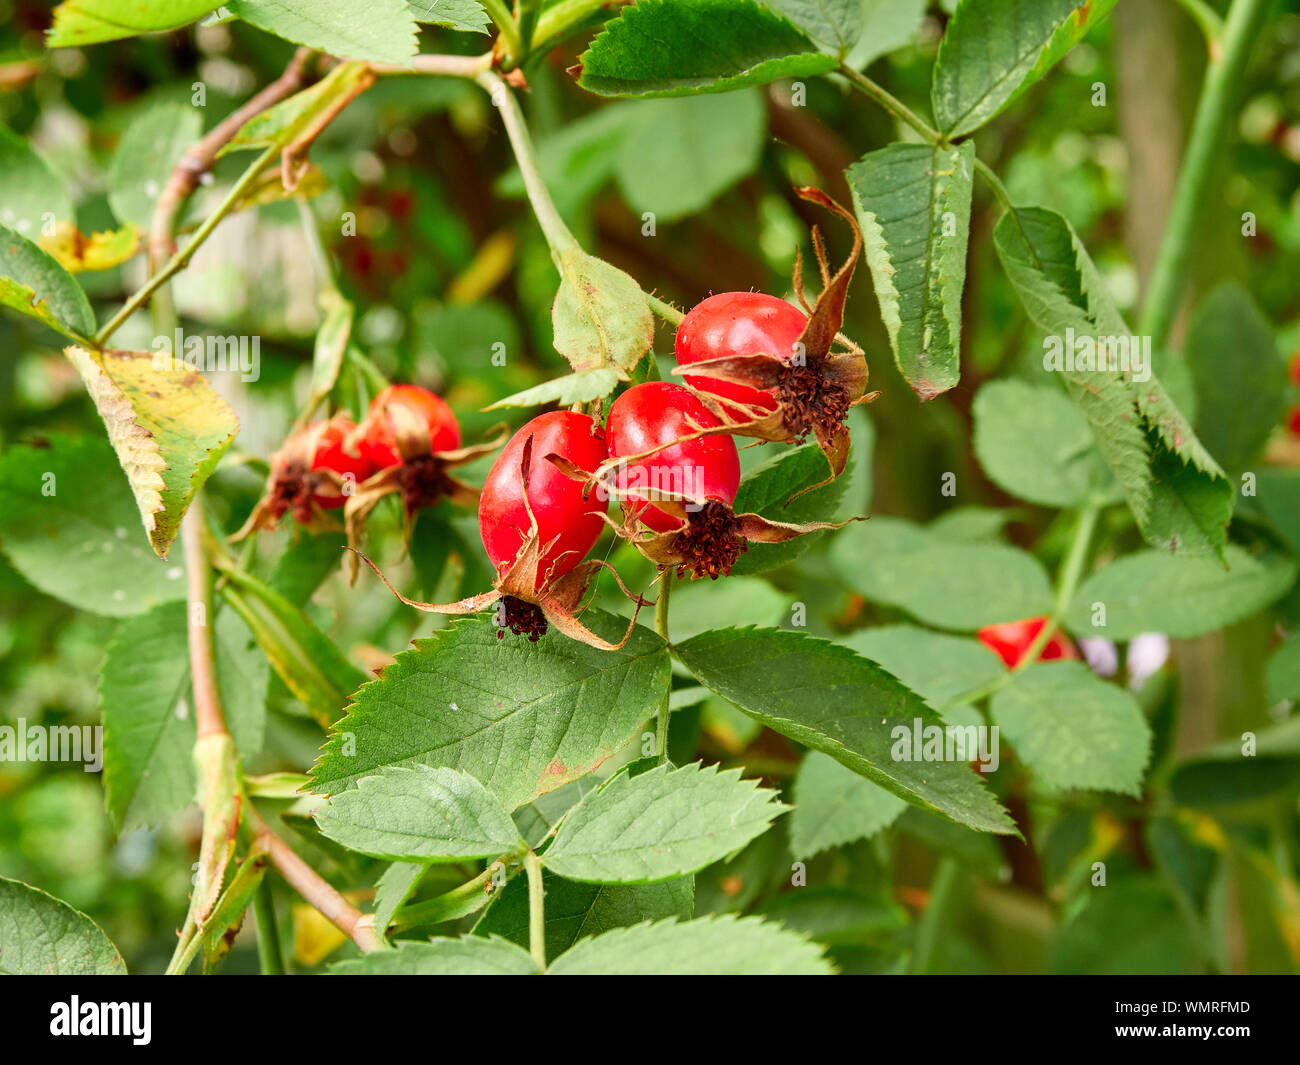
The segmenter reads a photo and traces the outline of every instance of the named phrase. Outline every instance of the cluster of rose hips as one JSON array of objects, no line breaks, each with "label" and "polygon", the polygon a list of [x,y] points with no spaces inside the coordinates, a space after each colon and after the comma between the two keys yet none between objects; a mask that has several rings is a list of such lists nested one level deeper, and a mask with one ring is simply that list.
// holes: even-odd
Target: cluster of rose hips
[{"label": "cluster of rose hips", "polygon": [[[851,405],[866,401],[867,366],[862,352],[839,333],[848,287],[862,242],[854,216],[815,189],[802,189],[798,194],[840,215],[854,231],[854,247],[846,263],[832,275],[817,231],[813,233],[823,287],[814,305],[808,305],[797,266],[794,289],[804,310],[774,296],[750,292],[723,293],[706,298],[686,315],[676,334],[675,355],[685,383],[651,382],[633,385],[615,399],[605,420],[579,409],[545,413],[529,421],[504,445],[479,494],[451,478],[447,470],[497,445],[463,449],[455,419],[445,402],[418,386],[396,385],[378,395],[360,426],[343,415],[294,433],[274,459],[267,494],[253,518],[272,523],[290,508],[305,525],[328,509],[343,506],[350,542],[356,544],[360,523],[383,495],[400,491],[409,514],[443,496],[478,507],[481,540],[497,574],[491,590],[447,605],[405,601],[423,610],[462,615],[496,606],[499,637],[506,628],[535,640],[552,624],[565,634],[601,648],[616,648],[577,620],[586,591],[603,561],[585,558],[608,525],[665,572],[715,579],[727,573],[750,542],[779,542],[836,525],[784,523],[733,510],[741,477],[734,435],[796,443],[813,435],[827,457],[831,479],[843,471],[850,445],[846,416]],[[608,516],[610,499],[621,503],[621,521]]]},{"label": "cluster of rose hips", "polygon": [[402,384],[386,388],[374,398],[363,421],[356,425],[347,411],[292,431],[272,460],[266,490],[240,536],[254,529],[274,526],[289,511],[298,523],[317,530],[335,525],[326,512],[344,508],[348,530],[352,534],[381,497],[400,492],[407,517],[447,496],[473,506],[478,494],[448,472],[496,445],[462,448],[461,430],[451,409],[437,394],[416,385]]}]

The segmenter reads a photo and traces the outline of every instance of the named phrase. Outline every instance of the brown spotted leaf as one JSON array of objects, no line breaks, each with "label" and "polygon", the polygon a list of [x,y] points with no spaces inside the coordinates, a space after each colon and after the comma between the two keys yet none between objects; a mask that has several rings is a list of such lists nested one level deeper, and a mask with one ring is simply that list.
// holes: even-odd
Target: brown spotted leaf
[{"label": "brown spotted leaf", "polygon": [[95,352],[73,345],[64,352],[78,370],[97,407],[135,495],[143,524],[156,553],[164,559],[178,532],[180,522],[197,489],[207,478],[240,428],[235,413],[200,373],[166,357],[155,362],[155,354],[114,350]]}]

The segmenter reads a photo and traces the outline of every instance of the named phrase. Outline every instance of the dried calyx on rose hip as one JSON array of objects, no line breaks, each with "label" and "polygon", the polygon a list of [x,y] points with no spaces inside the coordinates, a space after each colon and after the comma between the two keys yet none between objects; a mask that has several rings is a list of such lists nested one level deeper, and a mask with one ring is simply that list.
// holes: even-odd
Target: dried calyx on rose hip
[{"label": "dried calyx on rose hip", "polygon": [[[1008,668],[1015,668],[1021,661],[1041,632],[1046,622],[1046,617],[1038,616],[1007,623],[989,625],[977,630],[978,641],[997,654]],[[1053,632],[1040,651],[1037,660],[1078,659],[1079,653],[1070,640],[1058,630]]]},{"label": "dried calyx on rose hip", "polygon": [[460,427],[449,405],[434,393],[417,385],[400,384],[387,387],[373,399],[366,417],[354,432],[354,445],[370,463],[373,473],[346,502],[345,517],[350,543],[358,543],[362,524],[380,500],[394,493],[400,494],[408,524],[417,511],[437,504],[445,498],[472,509],[478,502],[478,491],[454,477],[449,471],[499,447],[502,439],[463,448]]},{"label": "dried calyx on rose hip", "polygon": [[275,527],[286,512],[291,512],[298,523],[318,531],[337,529],[339,524],[325,512],[344,506],[359,485],[372,475],[373,467],[368,457],[360,451],[355,440],[356,426],[347,412],[340,412],[328,421],[315,422],[292,432],[272,458],[265,493],[234,539],[241,539],[255,530]]},{"label": "dried calyx on rose hip", "polygon": [[[622,640],[615,645],[596,635],[578,619],[586,592],[599,568],[614,570],[601,560],[583,560],[603,531],[608,498],[584,491],[584,485],[540,457],[555,454],[568,468],[591,473],[607,458],[606,438],[597,421],[589,415],[568,411],[541,414],[521,428],[507,443],[488,474],[479,499],[479,526],[485,550],[497,573],[492,590],[448,604],[415,602],[398,593],[369,559],[364,559],[400,600],[423,611],[454,615],[473,614],[496,604],[499,639],[507,628],[536,641],[552,624],[566,635],[600,649],[617,650],[625,644],[635,625],[635,615]],[[636,601],[638,610],[644,603],[625,589],[620,579],[619,586]]]},{"label": "dried calyx on rose hip", "polygon": [[589,492],[610,494],[622,504],[624,520],[613,527],[656,565],[676,568],[679,576],[716,578],[727,574],[750,542],[780,543],[809,532],[840,527],[829,523],[796,524],[776,522],[751,513],[737,514],[733,508],[740,482],[740,457],[723,421],[691,391],[674,383],[650,382],[628,388],[611,405],[606,426],[609,456],[592,475],[571,466],[555,455],[547,458],[577,480],[586,481]]},{"label": "dried calyx on rose hip", "polygon": [[863,351],[841,334],[847,292],[862,245],[861,232],[852,214],[815,188],[799,188],[796,194],[835,213],[852,227],[852,254],[832,276],[819,230],[813,229],[813,241],[823,289],[811,307],[804,293],[801,260],[797,260],[792,286],[806,314],[781,299],[754,293],[723,293],[709,297],[688,312],[678,329],[675,343],[676,369],[736,434],[783,442],[800,442],[813,435],[826,455],[833,478],[843,471],[849,451],[848,412],[852,406],[876,398],[877,393],[866,394],[868,371]]}]

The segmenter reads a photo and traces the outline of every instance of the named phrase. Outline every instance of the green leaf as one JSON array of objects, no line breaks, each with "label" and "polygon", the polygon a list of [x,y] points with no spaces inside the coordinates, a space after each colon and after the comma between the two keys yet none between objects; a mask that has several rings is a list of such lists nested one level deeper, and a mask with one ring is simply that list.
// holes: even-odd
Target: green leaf
[{"label": "green leaf", "polygon": [[581,941],[554,961],[547,972],[551,975],[831,975],[835,971],[824,955],[821,947],[774,923],[757,918],[722,915],[681,922],[670,920],[648,922],[628,929],[618,929]]},{"label": "green leaf", "polygon": [[161,360],[149,353],[113,350],[93,351],[71,345],[65,353],[80,374],[100,414],[134,494],[144,528],[156,553],[165,560],[195,493],[208,478],[240,428],[233,410],[200,374],[166,352]]},{"label": "green leaf", "polygon": [[859,39],[845,60],[846,64],[856,70],[863,71],[879,57],[900,49],[917,38],[924,22],[927,4],[926,0],[862,0],[864,15],[863,27]]},{"label": "green leaf", "polygon": [[842,58],[848,53],[862,34],[866,14],[863,0],[766,0],[766,6],[781,13],[815,40],[825,45],[830,53]]},{"label": "green leaf", "polygon": [[45,231],[47,220],[67,222],[74,219],[74,208],[63,181],[40,154],[23,138],[0,125],[0,205],[0,224],[30,239]]},{"label": "green leaf", "polygon": [[790,844],[792,853],[801,859],[811,858],[822,851],[871,836],[893,823],[908,806],[905,801],[819,751],[813,750],[807,755],[800,767],[794,785],[795,806],[790,819]]},{"label": "green leaf", "polygon": [[812,76],[835,69],[836,59],[818,50],[815,45],[784,18],[759,6],[754,0],[643,0],[609,21],[579,60],[579,84],[589,91],[606,96],[676,96],[707,92],[725,92],[789,77]]},{"label": "green leaf", "polygon": [[6,502],[0,509],[0,543],[15,567],[34,586],[83,610],[120,618],[141,613],[160,603],[186,597],[183,565],[161,562],[141,537],[128,535],[140,518],[111,445],[99,436],[77,438],[53,436],[35,447],[10,447],[0,459],[0,493]]},{"label": "green leaf", "polygon": [[1138,366],[1131,361],[1130,369],[1106,367],[1071,369],[1065,359],[1068,340],[1097,349],[1099,340],[1115,339],[1141,351],[1141,338],[1132,336],[1087,253],[1065,218],[1043,208],[1026,208],[1006,212],[995,229],[995,246],[1030,318],[1048,335],[1043,367],[1061,372],[1068,390],[1092,428],[1099,449],[1121,487],[1146,541],[1153,546],[1192,554],[1221,553],[1232,512],[1233,487],[1154,376],[1144,351],[1144,380],[1138,380]]},{"label": "green leaf", "polygon": [[[450,766],[475,775],[512,809],[588,772],[626,745],[658,706],[669,683],[669,656],[660,638],[639,627],[621,651],[605,653],[551,631],[535,643],[519,638],[497,639],[498,630],[487,616],[456,621],[397,656],[378,679],[358,690],[346,717],[337,725],[311,775],[315,790],[334,794],[388,764]],[[598,633],[622,632],[625,622],[590,608],[582,617]]]},{"label": "green leaf", "polygon": [[79,340],[95,331],[96,322],[87,297],[74,278],[51,256],[26,238],[6,227],[0,225],[0,303],[41,321],[70,339]]},{"label": "green leaf", "polygon": [[991,697],[991,717],[1041,784],[1056,792],[1074,788],[1113,791],[1139,796],[1143,774],[1151,754],[1151,732],[1133,695],[1097,677],[1086,665],[1075,660],[1031,664]]},{"label": "green leaf", "polygon": [[758,164],[765,138],[766,111],[760,90],[749,90],[717,95],[640,101],[619,105],[626,131],[616,155],[615,174],[627,204],[638,214],[653,213],[658,223],[667,223],[702,211],[721,193],[753,172]]},{"label": "green leaf", "polygon": [[747,628],[707,632],[675,647],[679,660],[706,686],[770,728],[830,756],[909,802],[985,832],[1014,833],[1014,826],[966,763],[909,761],[894,758],[895,727],[912,730],[916,722],[942,727],[939,717],[918,696],[877,665],[843,647],[796,632]]},{"label": "green leaf", "polygon": [[[158,825],[171,814],[195,801],[196,779],[192,755],[196,733],[191,703],[191,680],[188,644],[187,605],[173,601],[121,622],[108,646],[100,675],[99,690],[104,731],[104,781],[106,809],[118,833],[142,825]],[[218,687],[226,717],[239,750],[248,758],[262,749],[269,668],[242,621],[229,609],[217,616],[214,633]]]},{"label": "green leaf", "polygon": [[0,878],[0,975],[105,975],[126,973],[125,963],[105,934],[89,917],[53,896],[17,880]]},{"label": "green leaf", "polygon": [[1012,379],[987,382],[977,393],[973,407],[975,453],[986,474],[1002,489],[1027,501],[1046,506],[1066,508],[1084,505],[1100,486],[1113,483],[1085,418],[1059,389]]},{"label": "green leaf", "polygon": [[475,0],[408,0],[408,6],[417,22],[438,25],[457,30],[487,34],[490,26],[490,19],[482,5]]},{"label": "green leaf", "polygon": [[851,588],[872,601],[902,608],[923,622],[938,627],[972,631],[987,624],[1006,622],[1047,613],[1052,606],[1052,593],[1046,573],[1035,557],[1019,549],[998,543],[965,543],[948,540],[900,518],[879,517],[841,531],[834,539],[830,555],[833,566]]},{"label": "green leaf", "polygon": [[576,403],[587,403],[611,394],[619,384],[620,376],[616,370],[604,368],[586,370],[563,376],[514,394],[490,404],[484,410],[495,410],[504,408],[540,406],[555,403],[561,406],[570,406]]},{"label": "green leaf", "polygon": [[406,66],[418,50],[418,30],[414,13],[406,0],[367,0],[363,12],[350,0],[227,0],[225,6],[233,15],[275,36],[343,58],[394,63]]},{"label": "green leaf", "polygon": [[333,721],[351,694],[367,679],[316,625],[304,611],[275,590],[237,570],[229,570],[225,575],[227,582],[220,593],[243,619],[286,687],[300,700],[319,723],[326,726]]},{"label": "green leaf", "polygon": [[[581,939],[646,921],[674,917],[690,919],[693,907],[693,877],[685,876],[658,883],[629,885],[579,883],[544,871],[546,953],[549,958],[557,957]],[[528,947],[530,934],[528,888],[525,877],[517,876],[508,882],[474,928],[474,935],[499,935],[523,947]]]},{"label": "green leaf", "polygon": [[340,63],[319,81],[250,118],[221,150],[219,156],[236,150],[276,148],[282,150],[290,147],[333,107],[364,89],[370,74],[363,63]]},{"label": "green leaf", "polygon": [[1300,703],[1300,634],[1294,634],[1273,652],[1268,661],[1266,674],[1268,697],[1271,703],[1275,704],[1284,700]]},{"label": "green leaf", "polygon": [[46,37],[46,45],[51,48],[80,46],[143,34],[174,29],[194,21],[215,10],[219,5],[208,0],[91,0],[64,0],[54,9],[54,22]]},{"label": "green leaf", "polygon": [[311,393],[307,404],[313,409],[327,398],[338,378],[353,326],[354,310],[353,304],[342,296],[337,289],[327,288],[322,293],[320,299],[323,318],[315,339],[313,355]]},{"label": "green leaf", "polygon": [[1214,808],[1242,804],[1269,803],[1282,796],[1293,796],[1300,788],[1300,717],[1290,717],[1278,723],[1240,737],[1231,737],[1214,745],[1176,767],[1169,780],[1171,798],[1180,805]]},{"label": "green leaf", "polygon": [[912,625],[897,624],[859,630],[840,641],[861,655],[883,667],[937,710],[964,693],[992,683],[1006,671],[996,654],[974,639],[929,631]]},{"label": "green leaf", "polygon": [[537,975],[538,969],[529,952],[501,938],[485,938],[467,935],[456,938],[436,938],[426,942],[401,941],[394,949],[376,950],[335,964],[330,968],[331,974],[408,976],[425,975],[464,976],[497,975]]},{"label": "green leaf", "polygon": [[395,914],[406,902],[427,870],[430,863],[422,861],[411,862],[397,861],[389,865],[377,882],[375,891],[374,926],[381,936],[385,934]]},{"label": "green leaf", "polygon": [[636,281],[624,272],[574,246],[560,251],[558,258],[561,280],[552,311],[555,347],[578,372],[603,368],[614,369],[623,380],[652,346],[654,333],[654,320],[646,296]]},{"label": "green leaf", "polygon": [[478,858],[493,858],[525,847],[516,826],[499,801],[471,775],[451,768],[419,765],[412,767],[387,767],[374,776],[362,778],[355,788],[340,793],[315,813],[316,821],[323,834],[351,850],[391,860],[453,861]]},{"label": "green leaf", "polygon": [[[1182,558],[1149,549],[1116,559],[1086,579],[1076,593],[1065,615],[1065,625],[1078,636],[1101,636],[1113,640],[1127,640],[1146,632],[1159,632],[1182,639],[1208,634],[1253,614],[1284,595],[1297,578],[1296,561],[1281,556],[1259,560],[1237,545],[1229,545],[1225,553],[1226,566],[1211,558]],[[1096,605],[1104,606],[1104,622],[1094,625]]]},{"label": "green leaf", "polygon": [[[785,447],[772,458],[748,471],[742,479],[734,505],[736,513],[757,513],[772,520],[795,523],[830,520],[844,496],[851,476],[830,477],[830,467],[817,444],[809,443],[798,447]],[[824,533],[814,532],[780,544],[751,544],[732,567],[731,574],[737,576],[766,572],[793,561],[806,552]],[[862,462],[870,459],[859,456],[850,461]]]},{"label": "green leaf", "polygon": [[674,770],[665,765],[633,777],[623,772],[580,801],[565,817],[554,840],[543,856],[546,868],[567,879],[604,883],[651,883],[694,872],[737,851],[770,827],[773,820],[788,808],[775,801],[776,792],[759,786],[757,780],[742,780],[740,768],[723,772],[695,763]]},{"label": "green leaf", "polygon": [[201,138],[203,127],[202,112],[186,103],[167,101],[142,109],[134,118],[119,142],[108,170],[108,197],[110,205],[119,222],[132,222],[146,233],[150,231],[158,198],[170,175],[186,150]]},{"label": "green leaf", "polygon": [[1113,0],[962,0],[948,26],[933,69],[932,104],[938,127],[950,139],[967,134],[985,124],[1049,70],[1115,5]]},{"label": "green leaf", "polygon": [[1010,522],[1022,519],[1025,513],[1015,509],[990,507],[975,505],[959,505],[949,509],[932,520],[926,528],[929,533],[950,540],[966,542],[999,541],[1006,525]]},{"label": "green leaf", "polygon": [[1181,914],[1156,876],[1147,875],[1092,890],[1084,908],[1076,912],[1057,934],[1050,951],[1050,972],[1057,973],[1116,976],[1121,975],[1178,974],[1192,972],[1192,947]]},{"label": "green leaf", "polygon": [[[1246,290],[1234,281],[1217,286],[1202,300],[1187,327],[1184,352],[1200,403],[1196,431],[1208,450],[1229,470],[1243,470],[1265,443],[1272,429],[1281,422],[1286,406],[1287,371],[1285,362],[1280,358],[1271,325]],[[1232,352],[1231,371],[1225,373],[1224,354]]]},{"label": "green leaf", "polygon": [[866,259],[871,270],[884,321],[900,371],[922,401],[932,399],[956,384],[960,375],[961,294],[964,287],[974,169],[973,142],[952,148],[900,143],[872,152],[848,169],[847,176],[862,227]]},{"label": "green leaf", "polygon": [[260,851],[245,858],[231,878],[217,903],[203,923],[201,931],[203,946],[205,973],[211,972],[218,962],[228,954],[243,923],[246,912],[263,880],[268,862],[266,851]]},{"label": "green leaf", "polygon": [[727,627],[739,619],[755,624],[776,625],[788,614],[790,597],[766,581],[755,577],[739,577],[734,574],[719,582],[707,581],[676,580],[673,587],[668,632],[670,643],[677,643],[710,629]]}]

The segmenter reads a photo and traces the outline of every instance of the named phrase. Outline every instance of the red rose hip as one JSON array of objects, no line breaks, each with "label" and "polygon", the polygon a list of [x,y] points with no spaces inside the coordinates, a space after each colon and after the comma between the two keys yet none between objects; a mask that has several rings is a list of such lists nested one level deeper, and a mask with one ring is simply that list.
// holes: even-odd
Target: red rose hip
[{"label": "red rose hip", "polygon": [[[808,323],[808,317],[798,308],[778,297],[758,292],[727,292],[708,297],[689,311],[678,328],[675,343],[676,360],[682,368],[701,361],[727,357],[766,354],[788,361],[793,357],[796,344]],[[693,387],[717,396],[755,406],[763,411],[775,410],[778,402],[773,394],[744,384],[707,377],[686,375],[684,380]],[[741,412],[728,412],[739,418]]]},{"label": "red rose hip", "polygon": [[[986,626],[978,630],[977,637],[980,642],[998,655],[1009,668],[1015,668],[1038,636],[1047,620],[1043,617],[1034,617],[1017,621]],[[1058,630],[1053,633],[1039,653],[1039,660],[1076,659],[1080,656],[1068,638]]]},{"label": "red rose hip", "polygon": [[405,444],[408,458],[413,440],[422,443],[427,434],[428,453],[450,452],[460,448],[462,440],[459,425],[449,405],[438,395],[417,385],[397,384],[388,387],[376,396],[362,425],[362,446],[376,470],[402,464]]},{"label": "red rose hip", "polygon": [[[542,414],[526,424],[510,439],[489,472],[480,495],[479,524],[484,547],[498,574],[503,574],[514,563],[531,529],[530,506],[543,556],[537,575],[537,590],[571,570],[583,559],[603,531],[607,499],[592,490],[584,499],[584,485],[564,473],[545,458],[549,453],[561,456],[587,472],[593,472],[608,455],[603,432],[593,417],[568,410]],[[532,440],[525,506],[523,461],[525,444]]]}]

